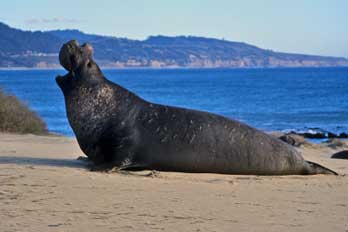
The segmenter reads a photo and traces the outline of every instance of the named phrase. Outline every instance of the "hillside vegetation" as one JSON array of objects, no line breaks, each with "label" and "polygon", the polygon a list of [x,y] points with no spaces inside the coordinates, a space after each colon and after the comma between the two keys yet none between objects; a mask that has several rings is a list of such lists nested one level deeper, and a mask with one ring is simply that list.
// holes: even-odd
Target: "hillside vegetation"
[{"label": "hillside vegetation", "polygon": [[34,112],[29,109],[28,107],[18,100],[15,96],[11,95],[7,95],[3,93],[0,88],[0,132],[20,133],[43,134],[47,134],[48,132],[45,122]]},{"label": "hillside vegetation", "polygon": [[40,31],[25,31],[12,28],[0,22],[0,67],[21,67],[54,68],[60,67],[58,60],[58,52],[63,43],[74,38],[82,43],[87,42],[91,43],[95,49],[95,57],[98,63],[103,67],[115,68],[116,67],[319,67],[348,66],[348,60],[344,58],[316,56],[310,55],[282,53],[260,48],[243,42],[237,42],[193,36],[178,36],[174,37],[162,36],[151,36],[145,40],[135,40],[106,36],[87,34],[77,30],[59,30],[42,32]]}]

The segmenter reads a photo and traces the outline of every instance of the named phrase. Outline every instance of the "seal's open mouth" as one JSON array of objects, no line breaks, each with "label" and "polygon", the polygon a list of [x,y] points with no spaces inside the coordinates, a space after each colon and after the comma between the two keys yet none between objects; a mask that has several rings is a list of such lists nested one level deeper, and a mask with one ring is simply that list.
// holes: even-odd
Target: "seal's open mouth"
[{"label": "seal's open mouth", "polygon": [[78,65],[80,58],[80,48],[79,43],[75,40],[71,40],[63,45],[59,53],[59,59],[60,63],[64,68],[70,72],[76,69]]},{"label": "seal's open mouth", "polygon": [[[69,89],[69,85],[72,85],[73,80],[78,79],[76,78],[80,76],[81,72],[86,72],[86,68],[91,69],[89,64],[93,63],[93,50],[92,46],[88,44],[83,44],[81,47],[76,40],[71,40],[63,45],[59,53],[59,59],[60,63],[68,72],[68,74],[61,76],[56,76],[56,81],[58,85],[63,91]],[[99,71],[97,67],[93,69]]]},{"label": "seal's open mouth", "polygon": [[71,72],[77,69],[88,62],[91,58],[93,54],[93,50],[92,46],[88,44],[83,44],[81,47],[79,44],[76,40],[71,40],[62,46],[62,47],[59,54],[59,59],[60,63],[64,68],[70,72]]},{"label": "seal's open mouth", "polygon": [[86,62],[87,62],[90,57],[91,54],[85,49],[86,45],[80,46],[77,40],[71,40],[63,45],[59,53],[59,59],[60,63],[69,73],[63,76],[60,76],[60,75],[56,77],[56,81],[60,88],[64,89],[64,88],[74,76],[74,71],[76,70],[82,65]]}]

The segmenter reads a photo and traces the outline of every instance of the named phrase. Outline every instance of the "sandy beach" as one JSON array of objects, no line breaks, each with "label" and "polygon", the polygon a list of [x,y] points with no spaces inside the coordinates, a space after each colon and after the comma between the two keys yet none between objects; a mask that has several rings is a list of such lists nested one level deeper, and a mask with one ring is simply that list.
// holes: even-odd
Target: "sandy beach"
[{"label": "sandy beach", "polygon": [[338,172],[340,176],[325,175],[307,176],[246,176],[211,174],[200,174],[153,172],[148,171],[125,173],[101,173],[88,171],[87,162],[75,159],[83,155],[74,139],[56,136],[45,136],[0,134],[0,230],[5,232],[18,231],[167,231],[348,231],[348,160],[329,159],[330,155],[344,148],[333,149],[324,145],[307,144],[301,148],[306,159],[322,164]]}]

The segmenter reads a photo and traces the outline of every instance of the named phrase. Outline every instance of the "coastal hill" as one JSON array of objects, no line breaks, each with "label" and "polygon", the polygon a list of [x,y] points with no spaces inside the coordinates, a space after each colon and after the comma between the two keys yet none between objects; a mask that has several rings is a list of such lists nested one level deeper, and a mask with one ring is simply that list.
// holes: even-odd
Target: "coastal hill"
[{"label": "coastal hill", "polygon": [[275,52],[271,50],[262,49],[246,43],[192,36],[178,36],[174,37],[162,36],[151,36],[145,40],[133,40],[125,38],[87,34],[77,30],[31,31],[26,31],[9,27],[9,26],[0,22],[0,68],[14,68],[18,67],[37,68],[56,68],[60,67],[58,60],[58,52],[63,43],[71,39],[77,39],[80,43],[89,42],[95,47],[95,58],[100,65],[107,68],[128,67],[241,67],[325,67],[348,66],[348,59],[337,57],[331,57]]}]

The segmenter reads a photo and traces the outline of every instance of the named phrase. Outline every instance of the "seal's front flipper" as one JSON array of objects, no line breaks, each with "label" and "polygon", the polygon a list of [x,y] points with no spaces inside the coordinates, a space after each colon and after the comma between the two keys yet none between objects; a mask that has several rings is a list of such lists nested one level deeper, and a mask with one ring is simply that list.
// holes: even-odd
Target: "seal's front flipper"
[{"label": "seal's front flipper", "polygon": [[325,167],[318,164],[314,162],[308,161],[304,161],[306,162],[306,166],[304,172],[304,174],[310,175],[319,174],[329,174],[338,175],[338,173]]},{"label": "seal's front flipper", "polygon": [[136,164],[128,162],[124,162],[121,164],[113,162],[106,162],[104,163],[98,164],[94,164],[90,169],[91,171],[108,172],[117,172],[136,171],[141,171],[146,169],[146,165],[140,164]]},{"label": "seal's front flipper", "polygon": [[120,170],[127,171],[142,171],[148,169],[146,165],[142,164],[127,164],[129,165],[125,165],[120,168]]},{"label": "seal's front flipper", "polygon": [[114,165],[116,164],[110,163],[104,163],[100,164],[95,164],[91,166],[90,171],[99,172],[112,172],[120,170],[122,170],[118,167]]}]

